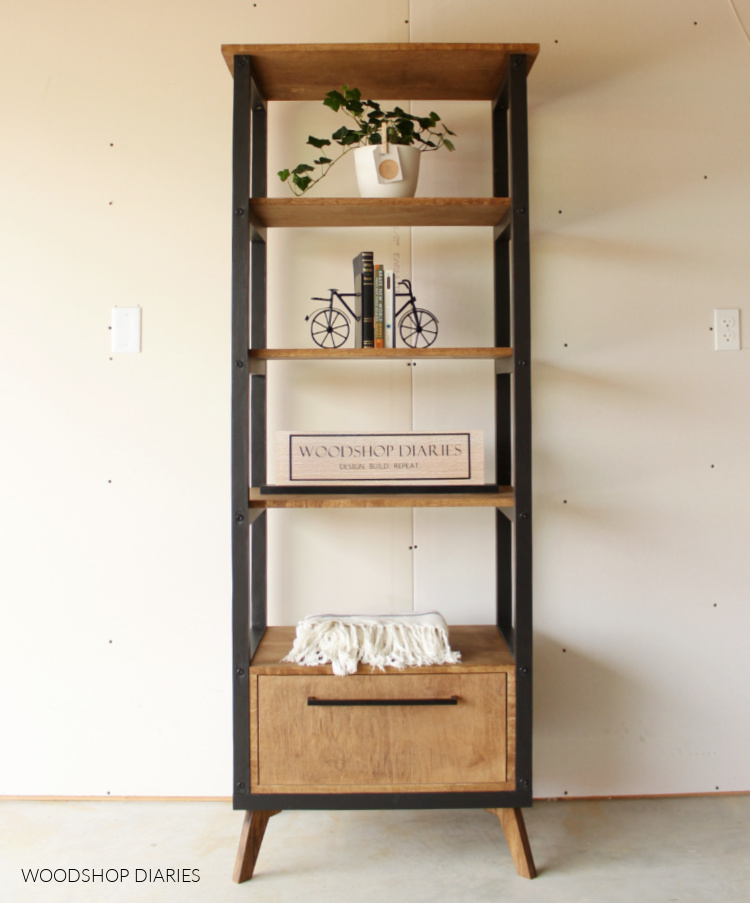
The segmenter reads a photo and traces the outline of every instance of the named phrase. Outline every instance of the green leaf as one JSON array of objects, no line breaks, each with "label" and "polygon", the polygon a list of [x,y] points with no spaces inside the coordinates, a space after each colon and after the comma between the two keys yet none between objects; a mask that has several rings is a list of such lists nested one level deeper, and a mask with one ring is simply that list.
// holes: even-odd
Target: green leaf
[{"label": "green leaf", "polygon": [[331,141],[328,139],[318,139],[313,136],[309,136],[306,143],[314,147],[319,148],[330,145]]},{"label": "green leaf", "polygon": [[443,146],[449,150],[450,151],[454,151],[455,147],[453,143],[448,139],[444,139],[443,144]]},{"label": "green leaf", "polygon": [[364,133],[359,131],[355,131],[347,128],[346,126],[343,126],[332,135],[332,137],[335,141],[343,146],[349,146],[360,142],[360,140],[364,137]]},{"label": "green leaf", "polygon": [[331,158],[325,157],[321,157],[313,162],[317,165],[322,165],[327,164],[332,162]]},{"label": "green leaf", "polygon": [[323,102],[327,106],[336,112],[343,106],[345,106],[346,102],[345,98],[339,91],[333,90],[327,94]]},{"label": "green leaf", "polygon": [[290,174],[291,174],[289,169],[285,169],[278,172],[278,175],[281,181],[285,181],[289,178]]},{"label": "green leaf", "polygon": [[[336,100],[340,97],[339,108],[342,106],[356,117],[363,115],[364,108],[361,102],[361,93],[358,88],[349,88],[345,84],[342,89],[343,95],[339,92],[334,93],[337,95]],[[330,92],[332,95],[334,92]]]},{"label": "green leaf", "polygon": [[292,170],[292,175],[295,176],[301,173],[306,172],[310,172],[314,171],[314,167],[307,164],[300,164]]},{"label": "green leaf", "polygon": [[312,182],[312,180],[309,176],[305,176],[301,177],[295,174],[292,178],[293,183],[298,187],[301,193],[307,190],[307,189]]}]

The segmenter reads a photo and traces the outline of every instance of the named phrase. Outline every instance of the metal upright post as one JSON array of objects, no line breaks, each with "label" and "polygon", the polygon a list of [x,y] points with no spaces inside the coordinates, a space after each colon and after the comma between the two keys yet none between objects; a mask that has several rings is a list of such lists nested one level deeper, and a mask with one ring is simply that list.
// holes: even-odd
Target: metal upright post
[{"label": "metal upright post", "polygon": [[[498,508],[495,515],[496,545],[496,584],[497,624],[509,648],[513,650],[513,526],[505,512]],[[507,347],[511,345],[511,288],[510,221],[496,228],[494,238],[494,347]],[[512,413],[511,374],[507,372],[495,372],[495,439],[496,485],[512,485]],[[492,106],[493,193],[494,197],[509,197],[508,92],[508,78]]]},{"label": "metal upright post", "polygon": [[[251,271],[250,269],[250,348],[263,349],[267,344],[267,246],[264,230],[251,222],[250,238]],[[252,523],[251,565],[251,657],[255,653],[266,627],[267,593],[267,540],[268,514],[264,511]],[[251,125],[250,197],[265,197],[267,193],[267,105],[251,70],[250,118]],[[251,434],[251,486],[258,487],[267,483],[266,443],[267,429],[267,391],[266,372],[251,375],[250,404]]]},{"label": "metal upright post", "polygon": [[250,97],[250,66],[247,57],[236,57],[235,62],[234,82],[233,163],[232,305],[232,366],[231,445],[233,661],[234,753],[234,804],[239,808],[250,787],[249,760],[249,634],[250,630],[249,593],[249,422],[248,418],[249,390],[248,372],[249,366],[249,224],[250,120],[248,113]]},{"label": "metal upright post", "polygon": [[514,581],[515,598],[514,649],[517,675],[516,776],[518,789],[531,804],[532,731],[532,503],[531,382],[529,196],[527,87],[527,61],[525,55],[512,55],[508,74],[510,142],[510,194],[512,202],[511,229],[512,314],[511,318],[514,354],[513,399],[513,458],[515,505]]},{"label": "metal upright post", "polygon": [[250,374],[249,348],[266,346],[266,247],[264,234],[253,221],[249,203],[251,197],[266,194],[266,113],[265,102],[254,79],[250,56],[236,56],[234,62],[232,334],[232,519],[234,722],[234,800],[236,808],[248,808],[250,770],[249,663],[266,626],[266,515],[252,518],[248,498],[249,486],[265,482],[266,386],[264,374]]}]

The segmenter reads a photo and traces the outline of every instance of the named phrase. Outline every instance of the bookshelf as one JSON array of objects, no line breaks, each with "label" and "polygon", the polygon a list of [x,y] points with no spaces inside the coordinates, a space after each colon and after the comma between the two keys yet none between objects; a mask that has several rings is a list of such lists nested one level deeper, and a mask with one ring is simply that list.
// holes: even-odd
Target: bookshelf
[{"label": "bookshelf", "polygon": [[[246,811],[235,868],[236,882],[251,878],[269,818],[283,809],[483,808],[499,817],[519,875],[534,877],[534,865],[521,811],[531,805],[531,455],[528,179],[526,78],[540,48],[533,44],[336,44],[332,45],[227,45],[221,49],[234,80],[232,341],[232,501],[234,741],[234,808]],[[275,509],[382,508],[471,507],[494,508],[497,579],[495,624],[450,627],[451,646],[463,654],[459,665],[371,673],[362,669],[348,678],[332,677],[329,666],[309,668],[279,662],[292,646],[295,628],[266,625],[266,566],[269,517]],[[291,488],[266,485],[266,399],[267,361],[487,360],[495,372],[496,484],[458,489],[342,487]],[[494,245],[494,331],[483,348],[320,349],[268,348],[266,338],[266,239],[269,228],[391,226],[483,226],[492,230]],[[267,198],[266,114],[269,102],[289,100],[321,100],[334,85],[356,84],[365,96],[391,100],[486,100],[493,124],[493,197],[416,199]],[[388,705],[306,707],[306,698],[329,695],[390,700]],[[408,699],[444,697],[459,697],[457,705],[421,706],[417,717]]]}]

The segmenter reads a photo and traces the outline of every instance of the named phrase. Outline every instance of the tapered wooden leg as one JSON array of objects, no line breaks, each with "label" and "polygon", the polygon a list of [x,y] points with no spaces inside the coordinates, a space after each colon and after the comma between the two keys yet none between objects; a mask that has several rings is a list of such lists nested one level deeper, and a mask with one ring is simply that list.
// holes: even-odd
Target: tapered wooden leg
[{"label": "tapered wooden leg", "polygon": [[486,810],[498,816],[502,827],[518,874],[522,877],[533,879],[537,875],[521,809],[503,808]]},{"label": "tapered wooden leg", "polygon": [[252,878],[254,869],[268,821],[271,816],[278,814],[281,810],[271,811],[246,811],[244,820],[234,869],[233,882],[242,883]]}]

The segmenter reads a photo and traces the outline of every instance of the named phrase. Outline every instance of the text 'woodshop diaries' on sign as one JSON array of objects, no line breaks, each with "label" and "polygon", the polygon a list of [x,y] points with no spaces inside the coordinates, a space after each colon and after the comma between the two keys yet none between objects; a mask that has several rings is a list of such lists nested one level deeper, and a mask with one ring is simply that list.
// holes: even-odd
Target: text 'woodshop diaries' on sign
[{"label": "text 'woodshop diaries' on sign", "polygon": [[482,484],[484,480],[483,431],[448,432],[360,433],[277,432],[276,437],[276,482],[281,485],[327,483],[356,483],[444,485],[449,484]]}]

